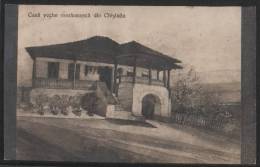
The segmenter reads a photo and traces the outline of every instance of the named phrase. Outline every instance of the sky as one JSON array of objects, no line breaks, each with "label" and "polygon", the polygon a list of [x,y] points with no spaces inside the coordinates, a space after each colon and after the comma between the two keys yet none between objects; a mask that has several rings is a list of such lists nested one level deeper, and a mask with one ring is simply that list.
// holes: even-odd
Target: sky
[{"label": "sky", "polygon": [[[200,74],[202,79],[207,82],[225,82],[240,81],[241,61],[241,7],[211,7],[159,6],[155,7],[151,6],[78,6],[55,6],[33,5],[19,5],[18,30],[18,83],[25,83],[29,82],[31,73],[32,61],[24,47],[45,45],[70,42],[89,38],[96,35],[109,37],[114,40],[120,43],[128,42],[134,40],[163,53],[176,58],[182,61],[182,65],[187,69],[192,67]],[[81,14],[88,13],[93,14],[97,12],[102,14],[107,12],[112,13],[124,14],[126,18],[118,18],[114,19],[110,18],[64,18],[60,17],[52,18],[44,18],[42,14],[55,14],[68,13]],[[28,17],[29,12],[34,13],[40,13],[42,17]]]}]

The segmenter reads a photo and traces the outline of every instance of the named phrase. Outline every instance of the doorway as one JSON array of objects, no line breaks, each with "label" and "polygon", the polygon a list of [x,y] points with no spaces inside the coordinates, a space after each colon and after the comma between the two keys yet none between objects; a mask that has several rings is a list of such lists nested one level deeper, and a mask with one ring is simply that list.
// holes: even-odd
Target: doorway
[{"label": "doorway", "polygon": [[147,119],[154,119],[155,112],[156,113],[160,113],[160,106],[161,108],[160,100],[157,96],[152,94],[147,94],[149,95],[144,96],[142,100],[142,115]]},{"label": "doorway", "polygon": [[112,79],[112,68],[108,67],[100,67],[98,72],[99,72],[100,77],[100,81],[105,83],[106,84],[108,89],[111,91],[111,89],[112,83],[111,85]]}]

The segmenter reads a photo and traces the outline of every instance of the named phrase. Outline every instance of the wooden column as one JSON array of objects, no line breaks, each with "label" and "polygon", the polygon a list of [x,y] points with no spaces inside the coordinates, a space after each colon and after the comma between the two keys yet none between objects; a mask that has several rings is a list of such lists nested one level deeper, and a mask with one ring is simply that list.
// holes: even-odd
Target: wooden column
[{"label": "wooden column", "polygon": [[136,61],[137,57],[135,55],[134,59],[134,63],[133,72],[133,84],[135,84],[136,80]]},{"label": "wooden column", "polygon": [[73,78],[73,89],[75,89],[75,83],[76,77],[75,79],[76,71],[76,60],[74,60],[74,65]]},{"label": "wooden column", "polygon": [[160,71],[158,69],[157,71],[157,80],[159,80],[159,75]]},{"label": "wooden column", "polygon": [[170,87],[170,73],[171,69],[170,69],[166,72],[168,72],[167,85],[168,90]]},{"label": "wooden column", "polygon": [[149,74],[148,72],[149,76],[148,74],[149,78],[149,84],[151,84],[152,79],[151,81],[152,77],[151,68],[149,68]]},{"label": "wooden column", "polygon": [[166,70],[163,70],[163,81],[165,87],[166,85]]},{"label": "wooden column", "polygon": [[113,88],[114,76],[114,72],[112,67],[111,70],[112,71],[111,74],[111,79],[110,84],[111,82],[110,88],[109,88],[111,92],[113,92]]},{"label": "wooden column", "polygon": [[114,93],[116,93],[116,87],[117,77],[117,73],[118,63],[116,59],[114,61],[114,75],[113,88]]},{"label": "wooden column", "polygon": [[35,87],[36,71],[36,58],[33,59],[33,63],[32,76],[32,87]]}]

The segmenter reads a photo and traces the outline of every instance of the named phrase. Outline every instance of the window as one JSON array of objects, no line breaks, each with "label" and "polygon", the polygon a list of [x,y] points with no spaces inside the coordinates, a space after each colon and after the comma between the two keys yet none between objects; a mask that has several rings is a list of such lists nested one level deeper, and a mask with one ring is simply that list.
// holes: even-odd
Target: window
[{"label": "window", "polygon": [[48,78],[51,78],[58,79],[59,75],[59,63],[57,62],[48,62]]},{"label": "window", "polygon": [[89,66],[85,65],[85,71],[84,72],[85,76],[87,76],[89,72]]},{"label": "window", "polygon": [[131,71],[127,71],[127,76],[133,76],[133,72]]},{"label": "window", "polygon": [[148,72],[142,72],[142,77],[148,78],[149,77]]}]

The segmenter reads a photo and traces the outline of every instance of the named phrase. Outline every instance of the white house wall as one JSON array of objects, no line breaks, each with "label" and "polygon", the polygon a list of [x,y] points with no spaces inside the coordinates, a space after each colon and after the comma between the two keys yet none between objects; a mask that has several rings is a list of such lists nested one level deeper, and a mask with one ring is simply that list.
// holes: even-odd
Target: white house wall
[{"label": "white house wall", "polygon": [[[36,77],[39,78],[47,78],[48,76],[48,62],[59,62],[59,79],[68,79],[68,66],[69,64],[74,62],[73,60],[59,59],[50,58],[46,58],[38,57],[40,58],[36,58]],[[75,63],[80,64],[80,80],[99,80],[99,76],[97,68],[96,69],[89,72],[88,75],[85,75],[85,65],[92,66],[90,67],[108,66],[112,67],[113,65],[103,63],[89,62],[80,61],[76,61]]]},{"label": "white house wall", "polygon": [[66,62],[60,62],[59,67],[59,78],[62,79],[68,79],[68,63]]},{"label": "white house wall", "polygon": [[[60,79],[68,79],[68,64],[75,62],[72,60],[63,59],[47,58],[39,57],[37,58],[36,59],[36,77],[45,78],[47,78],[48,72],[48,62],[58,62],[60,63],[59,76]],[[114,68],[114,65],[112,64],[101,63],[97,62],[77,61],[74,63],[80,64],[80,80],[99,80],[99,75],[97,70],[91,72],[87,75],[85,75],[85,65],[92,67],[102,67],[106,66],[112,68]],[[133,72],[133,68],[132,66],[118,65],[118,68],[122,68],[123,70],[123,75],[127,75],[127,71]],[[137,67],[136,71],[136,75],[139,77],[141,77],[143,72],[148,72],[148,69]],[[156,70],[152,70],[152,79],[157,79],[157,72]],[[160,75],[160,80],[162,80],[162,77],[163,73],[161,70]]]},{"label": "white house wall", "polygon": [[61,59],[47,58],[37,57],[36,60],[36,77],[39,78],[47,78],[48,76],[48,62],[58,62],[60,63],[59,68],[59,78],[62,79],[68,79],[68,64],[74,62],[71,60]]},{"label": "white house wall", "polygon": [[36,59],[36,67],[35,71],[37,79],[38,78],[46,78],[48,77],[47,74],[48,76],[47,72],[48,74],[47,68],[48,70],[48,62],[46,61]]}]

